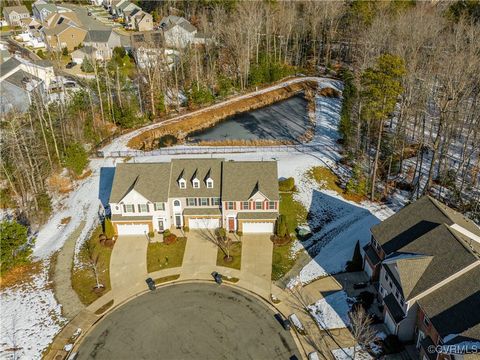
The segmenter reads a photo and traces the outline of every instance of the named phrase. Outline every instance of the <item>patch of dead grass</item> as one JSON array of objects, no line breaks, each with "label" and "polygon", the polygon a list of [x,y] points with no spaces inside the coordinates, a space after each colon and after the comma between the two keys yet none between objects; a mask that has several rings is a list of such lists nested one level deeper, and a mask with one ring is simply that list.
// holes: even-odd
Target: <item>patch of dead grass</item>
[{"label": "patch of dead grass", "polygon": [[39,261],[28,264],[15,266],[9,271],[7,273],[0,277],[0,290],[16,285],[20,285],[24,283],[28,283],[34,275],[38,274],[42,269],[42,261]]}]

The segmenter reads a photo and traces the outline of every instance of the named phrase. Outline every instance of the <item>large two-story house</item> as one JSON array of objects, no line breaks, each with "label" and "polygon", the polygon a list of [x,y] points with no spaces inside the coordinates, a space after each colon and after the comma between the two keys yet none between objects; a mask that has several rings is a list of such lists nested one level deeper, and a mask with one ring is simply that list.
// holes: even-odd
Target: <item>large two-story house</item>
[{"label": "large two-story house", "polygon": [[[364,249],[364,269],[374,282],[378,284],[379,301],[384,305],[384,321],[389,331],[403,341],[414,341],[419,348],[427,343],[442,344],[460,334],[468,334],[478,341],[480,324],[479,279],[471,275],[480,272],[480,228],[472,221],[429,196],[424,196],[381,223],[371,228],[372,240]],[[464,304],[471,304],[473,294],[477,303],[475,308],[471,309],[471,321],[459,321],[446,318],[449,313],[453,316],[465,310]]]},{"label": "large two-story house", "polygon": [[273,161],[253,161],[239,162],[220,159],[175,159],[168,163],[125,163],[117,165],[111,191],[110,202],[112,221],[118,235],[129,235],[142,234],[153,231],[161,232],[166,229],[188,227],[192,229],[218,228],[223,227],[229,231],[241,231],[245,233],[273,233],[279,207],[277,164]]}]

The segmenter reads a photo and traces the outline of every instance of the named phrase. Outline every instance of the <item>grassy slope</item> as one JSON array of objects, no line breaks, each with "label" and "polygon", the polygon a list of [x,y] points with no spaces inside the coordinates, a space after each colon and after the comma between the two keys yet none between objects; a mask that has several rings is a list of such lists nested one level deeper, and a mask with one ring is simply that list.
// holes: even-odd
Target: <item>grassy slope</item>
[{"label": "grassy slope", "polygon": [[241,242],[236,242],[232,244],[232,247],[230,251],[230,255],[233,256],[233,261],[229,262],[225,262],[224,259],[225,254],[223,252],[220,248],[218,248],[217,255],[217,260],[216,265],[218,266],[222,266],[240,270],[241,266],[241,262],[242,244]]},{"label": "grassy slope", "polygon": [[186,242],[188,240],[185,238],[178,238],[174,244],[167,245],[161,242],[153,243],[149,243],[147,251],[147,269],[148,273],[169,268],[178,267],[182,265]]}]

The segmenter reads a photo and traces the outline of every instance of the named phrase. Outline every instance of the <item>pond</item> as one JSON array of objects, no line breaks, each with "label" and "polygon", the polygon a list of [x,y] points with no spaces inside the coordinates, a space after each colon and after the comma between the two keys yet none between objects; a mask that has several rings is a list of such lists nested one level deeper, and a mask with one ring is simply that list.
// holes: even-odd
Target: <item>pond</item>
[{"label": "pond", "polygon": [[189,142],[235,140],[256,140],[260,139],[273,140],[283,140],[298,141],[305,133],[310,126],[307,107],[308,103],[303,94],[298,94],[292,97],[255,110],[250,111],[237,114],[227,118],[210,128],[191,133],[188,138]]}]

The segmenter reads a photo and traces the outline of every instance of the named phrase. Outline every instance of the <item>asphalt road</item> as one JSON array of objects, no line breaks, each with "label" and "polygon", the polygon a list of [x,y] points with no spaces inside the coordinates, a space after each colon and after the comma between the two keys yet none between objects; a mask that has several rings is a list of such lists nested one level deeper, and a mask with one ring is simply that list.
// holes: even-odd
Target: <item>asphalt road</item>
[{"label": "asphalt road", "polygon": [[212,284],[185,284],[165,287],[131,301],[109,315],[96,325],[80,346],[78,360],[85,359],[160,359],[177,360],[194,359],[198,360],[243,359],[261,360],[276,359],[301,359],[291,334],[283,329],[274,317],[274,313],[264,304],[248,294],[234,288]]}]

